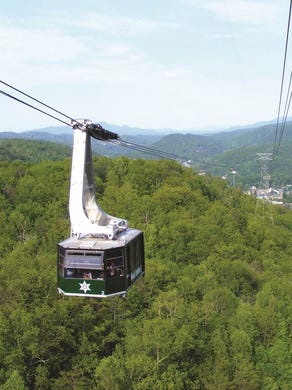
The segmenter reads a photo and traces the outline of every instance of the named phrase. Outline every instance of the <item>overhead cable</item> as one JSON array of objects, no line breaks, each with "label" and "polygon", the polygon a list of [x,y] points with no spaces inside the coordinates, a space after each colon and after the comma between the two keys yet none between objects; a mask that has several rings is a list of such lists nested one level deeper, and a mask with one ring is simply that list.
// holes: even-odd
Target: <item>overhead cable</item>
[{"label": "overhead cable", "polygon": [[[135,151],[154,156],[164,159],[173,160],[181,162],[186,162],[190,165],[196,166],[199,165],[209,165],[215,167],[226,168],[226,166],[213,165],[210,163],[202,161],[195,164],[190,161],[187,157],[181,156],[174,153],[167,152],[157,149],[138,144],[118,138],[116,139],[108,139],[107,142],[127,148]],[[73,127],[76,125],[83,125],[79,121],[52,107],[38,99],[1,80],[0,79],[0,83],[27,97],[54,112],[68,119],[70,119],[70,123],[37,107],[2,90],[0,90],[1,94],[29,107],[60,122],[68,126]],[[102,129],[106,131],[108,130]]]},{"label": "overhead cable", "polygon": [[280,117],[281,106],[282,102],[283,88],[285,75],[286,63],[288,48],[289,36],[290,28],[291,12],[292,4],[292,0],[290,0],[289,14],[288,19],[285,48],[284,59],[283,64],[282,75],[280,93],[278,108],[277,122],[276,127],[275,138],[274,142],[273,155],[274,155],[278,152],[280,144],[277,139],[278,138],[278,134]]},{"label": "overhead cable", "polygon": [[6,86],[29,98],[34,101],[42,105],[59,114],[74,122],[76,120],[71,117],[54,108],[39,100],[26,93],[7,83],[2,80],[0,80],[0,84],[1,83]]},{"label": "overhead cable", "polygon": [[[37,99],[23,91],[7,83],[0,79],[0,83],[27,97],[32,100],[49,109],[59,114],[68,119],[70,119],[70,121],[75,123],[80,124],[77,120],[71,117],[49,105],[45,103],[38,99]],[[1,93],[30,107],[40,112],[57,120],[62,123],[72,127],[72,123],[69,123],[65,122],[59,118],[48,113],[38,108],[27,103],[22,100],[15,97],[6,93],[6,92],[0,90],[0,94]]]},{"label": "overhead cable", "polygon": [[53,115],[50,114],[22,100],[14,96],[9,94],[4,91],[0,90],[0,93],[4,95],[25,105],[48,116],[66,125],[71,126],[70,124]]},{"label": "overhead cable", "polygon": [[[178,156],[174,154],[151,148],[147,147],[127,141],[121,140],[118,142],[114,142],[120,144],[121,146],[145,153],[158,156],[158,157],[163,158],[175,160],[179,159],[182,160],[186,160],[185,157]],[[58,110],[36,98],[7,83],[0,79],[0,83],[1,83],[19,93],[40,104],[64,117],[77,124],[79,124],[78,120],[74,119],[73,118]],[[69,123],[55,116],[28,103],[27,102],[7,93],[4,91],[0,90],[0,93],[6,96],[40,112],[68,126],[72,127],[72,123]]]},{"label": "overhead cable", "polygon": [[283,136],[285,127],[286,125],[288,114],[290,108],[292,96],[291,86],[292,76],[292,71],[290,74],[290,78],[289,83],[285,106],[280,131],[277,144],[276,147],[275,154],[277,154],[279,150],[280,145],[282,141]]},{"label": "overhead cable", "polygon": [[120,145],[125,147],[130,146],[133,148],[137,148],[137,150],[144,151],[147,153],[149,151],[153,152],[157,152],[158,154],[162,155],[166,158],[175,159],[186,159],[186,157],[183,157],[175,154],[152,148],[134,143],[133,142],[125,141],[121,139],[119,142]]}]

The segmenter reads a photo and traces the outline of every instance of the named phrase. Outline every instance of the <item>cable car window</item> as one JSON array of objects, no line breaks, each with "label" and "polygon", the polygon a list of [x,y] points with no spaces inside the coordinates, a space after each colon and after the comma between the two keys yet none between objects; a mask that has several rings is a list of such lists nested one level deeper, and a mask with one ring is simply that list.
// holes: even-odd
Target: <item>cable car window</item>
[{"label": "cable car window", "polygon": [[58,268],[60,276],[61,275],[63,275],[64,269],[64,256],[65,252],[64,250],[60,250],[59,255]]},{"label": "cable car window", "polygon": [[130,243],[128,247],[128,256],[130,264],[130,268],[131,278],[133,277],[132,273],[135,267],[134,258],[134,243]]},{"label": "cable car window", "polygon": [[140,268],[142,265],[142,261],[143,251],[142,246],[141,237],[139,237],[139,238],[136,242],[136,266]]},{"label": "cable car window", "polygon": [[90,279],[103,279],[104,277],[103,252],[95,252],[73,251],[66,251],[64,255],[60,255],[60,267],[59,271],[62,276],[63,274],[65,278],[70,278],[77,279],[75,278]]},{"label": "cable car window", "polygon": [[121,258],[123,256],[122,249],[110,249],[112,250],[108,250],[105,252],[106,258],[107,259],[112,259]]},{"label": "cable car window", "polygon": [[130,257],[130,264],[131,282],[133,282],[142,272],[143,271],[142,266],[142,262],[143,254],[141,251],[141,237],[138,237],[137,239],[130,243],[129,247],[129,251],[127,252]]},{"label": "cable car window", "polygon": [[85,269],[65,268],[65,278],[82,279],[104,279],[104,270],[89,269]]},{"label": "cable car window", "polygon": [[124,275],[124,264],[123,253],[121,249],[113,249],[115,250],[110,250],[106,252],[105,270],[107,278],[111,278]]},{"label": "cable car window", "polygon": [[84,268],[89,269],[103,269],[103,258],[102,253],[97,253],[71,252],[67,252],[65,256],[64,265],[67,268],[75,268],[80,269]]}]

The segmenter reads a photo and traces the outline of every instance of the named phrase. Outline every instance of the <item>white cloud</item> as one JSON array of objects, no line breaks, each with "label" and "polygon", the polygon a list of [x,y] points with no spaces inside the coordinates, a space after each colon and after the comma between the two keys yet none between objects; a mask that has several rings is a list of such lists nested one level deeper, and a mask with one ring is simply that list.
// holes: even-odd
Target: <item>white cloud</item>
[{"label": "white cloud", "polygon": [[122,34],[129,35],[133,35],[141,33],[152,33],[164,29],[175,29],[181,26],[177,23],[165,22],[163,21],[138,18],[116,16],[107,14],[95,13],[87,15],[79,15],[78,19],[63,16],[54,20],[59,24],[62,23],[65,27],[67,26],[89,30],[121,35]]},{"label": "white cloud", "polygon": [[108,56],[118,56],[127,54],[130,52],[130,48],[128,46],[124,45],[113,45],[111,46],[106,46],[103,50],[103,55]]},{"label": "white cloud", "polygon": [[207,34],[206,36],[207,38],[218,39],[232,39],[236,36],[233,34],[223,34],[217,33],[215,34]]},{"label": "white cloud", "polygon": [[219,18],[230,21],[234,23],[240,23],[254,26],[269,25],[273,26],[279,23],[283,16],[283,12],[285,12],[284,3],[280,0],[276,2],[272,2],[268,0],[261,1],[251,0],[206,0],[202,1],[192,0],[187,0],[187,4],[193,7],[195,7],[208,10],[214,13]]},{"label": "white cloud", "polygon": [[68,60],[84,55],[87,50],[81,39],[77,39],[74,37],[61,33],[42,30],[14,28],[0,28],[0,50],[2,59],[0,67],[3,67],[6,60],[6,66],[11,66],[11,61],[15,62],[24,63],[35,61],[42,62],[52,62]]},{"label": "white cloud", "polygon": [[[124,17],[95,13],[88,16],[81,10],[75,19],[66,14],[56,14],[52,7],[45,19],[32,17],[31,22],[25,24],[15,19],[0,20],[0,50],[1,54],[0,71],[2,79],[70,115],[121,124],[155,127],[187,127],[228,124],[242,120],[252,121],[257,114],[257,120],[271,117],[265,101],[276,95],[274,88],[260,95],[263,87],[272,83],[270,79],[262,80],[263,71],[261,63],[251,69],[244,68],[248,78],[252,78],[251,85],[243,89],[236,71],[231,66],[230,59],[215,39],[224,38],[225,49],[230,43],[227,39],[234,38],[235,34],[227,34],[228,29],[220,30],[212,15],[230,21],[256,25],[263,23],[274,23],[277,19],[279,1],[271,3],[267,0],[263,10],[263,1],[221,0],[193,0],[194,12],[184,19],[179,14],[174,23],[164,22],[164,15],[160,13],[148,19],[134,18],[131,11]],[[19,128],[31,128],[40,126],[31,124],[49,120],[30,109],[1,96],[2,130],[4,125],[3,119],[19,123]],[[160,32],[175,32],[180,23],[189,29],[187,37],[181,29],[176,41],[163,41],[167,34],[160,36]],[[202,47],[196,37],[201,34],[206,34],[206,30],[199,30],[202,23],[209,33],[208,47]],[[184,45],[188,47],[191,32],[190,25],[196,29],[189,53],[180,50]],[[218,53],[216,48],[220,48],[224,70],[216,60]],[[236,32],[244,41],[246,28]],[[256,58],[249,52],[244,52],[243,58]],[[270,39],[263,33],[259,38]],[[262,71],[258,74],[254,73],[258,67]],[[275,58],[275,45],[271,49]],[[201,24],[196,22],[202,16]],[[272,61],[265,61],[270,67]],[[258,107],[257,101],[263,103]]]},{"label": "white cloud", "polygon": [[[145,30],[161,26],[161,24],[149,21],[144,22],[129,18],[114,18],[103,15],[95,15],[97,23],[94,22],[95,18],[85,18],[83,22],[72,21],[75,26],[79,23],[87,28],[78,33],[70,34],[68,29],[50,29],[50,23],[46,21],[46,26],[42,28],[38,26],[14,27],[10,19],[1,19],[2,27],[0,27],[0,49],[1,55],[0,70],[2,77],[6,77],[11,81],[11,74],[17,83],[25,73],[25,80],[36,81],[39,85],[43,83],[47,84],[51,80],[62,83],[83,82],[111,82],[118,80],[138,79],[149,68],[149,64],[145,63],[145,55],[139,51],[133,52],[130,45],[126,43],[120,43],[114,39],[110,40],[104,40],[98,36],[85,33],[89,29],[100,26],[105,30],[111,25],[117,32],[121,29],[132,29],[132,32]],[[62,28],[67,24],[65,16],[62,20],[63,24]],[[71,23],[68,19],[67,23]]]},{"label": "white cloud", "polygon": [[[70,35],[65,31],[31,28],[0,27],[0,50],[1,54],[0,71],[2,78],[6,77],[7,81],[22,82],[37,83],[38,85],[52,83],[68,84],[73,83],[95,83],[137,80],[147,78],[147,74],[157,73],[156,65],[147,61],[142,52],[133,52],[130,45],[116,43],[114,40],[110,42],[83,35]],[[25,74],[25,80],[22,79]]]}]

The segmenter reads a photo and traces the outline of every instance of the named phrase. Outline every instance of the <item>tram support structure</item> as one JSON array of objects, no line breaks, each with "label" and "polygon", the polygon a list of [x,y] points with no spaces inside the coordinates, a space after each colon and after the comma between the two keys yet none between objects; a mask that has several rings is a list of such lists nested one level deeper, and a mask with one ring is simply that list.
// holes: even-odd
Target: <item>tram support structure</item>
[{"label": "tram support structure", "polygon": [[90,234],[95,237],[105,237],[113,240],[121,231],[127,229],[128,225],[127,221],[123,219],[117,218],[107,214],[96,202],[94,181],[93,174],[93,168],[90,130],[93,126],[91,122],[87,120],[83,120],[81,124],[73,127],[74,137],[71,174],[69,206],[69,210],[71,225],[71,237],[75,237],[80,238]]},{"label": "tram support structure", "polygon": [[[270,214],[269,216],[272,222],[272,225],[274,225],[274,222],[271,207],[271,203],[269,197],[270,180],[269,169],[269,162],[272,161],[272,153],[257,153],[258,159],[257,159],[260,163],[260,186],[264,193],[264,195],[262,201],[262,216],[264,220],[265,212],[265,204],[268,203],[269,210]],[[256,213],[258,209],[258,207],[259,199],[257,199],[256,208]]]}]

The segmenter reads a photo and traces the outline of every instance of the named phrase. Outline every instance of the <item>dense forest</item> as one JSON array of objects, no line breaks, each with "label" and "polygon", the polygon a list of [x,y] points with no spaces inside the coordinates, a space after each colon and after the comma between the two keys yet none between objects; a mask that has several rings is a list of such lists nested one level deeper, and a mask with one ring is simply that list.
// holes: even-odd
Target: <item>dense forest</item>
[{"label": "dense forest", "polygon": [[126,298],[110,298],[102,301],[90,298],[66,298],[58,295],[56,288],[56,244],[69,236],[68,197],[71,158],[54,161],[27,162],[16,160],[0,161],[0,210],[1,216],[0,257],[0,390],[51,389],[88,389],[115,390],[246,389],[287,390],[291,388],[292,378],[291,336],[292,324],[292,244],[292,212],[283,208],[260,204],[237,189],[232,188],[222,179],[198,175],[193,169],[187,168],[173,161],[149,161],[138,159],[95,157],[95,183],[99,203],[109,214],[128,219],[129,225],[144,231],[146,255],[146,274],[129,292]]},{"label": "dense forest", "polygon": [[19,160],[27,162],[31,162],[35,163],[46,160],[57,161],[71,156],[72,152],[72,147],[52,142],[34,141],[29,140],[17,139],[0,139],[0,161],[10,161]]},{"label": "dense forest", "polygon": [[[248,190],[253,185],[260,188],[260,179],[261,173],[260,169],[261,165],[258,160],[259,156],[256,154],[270,152],[273,150],[273,144],[257,147],[253,146],[249,147],[235,149],[212,157],[205,160],[205,168],[210,173],[217,176],[221,176],[226,173],[229,177],[229,181],[231,182],[231,171],[235,168],[237,175],[236,186],[244,190]],[[268,171],[271,176],[270,185],[275,188],[278,188],[292,183],[292,162],[290,156],[291,155],[292,141],[286,141],[281,147],[280,151],[268,165]],[[204,163],[201,164],[204,168]]]}]

